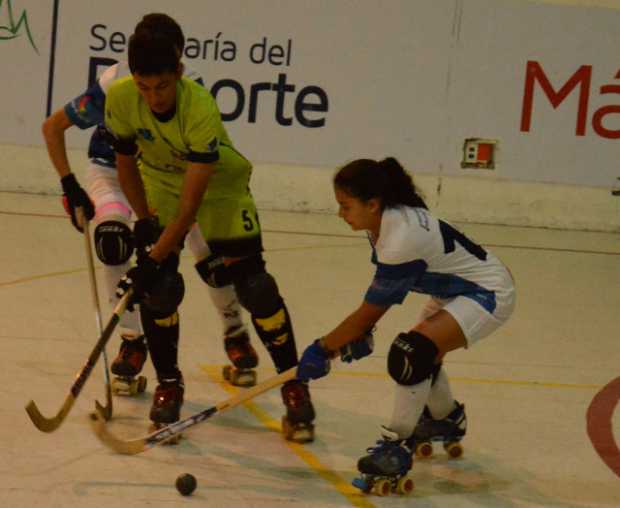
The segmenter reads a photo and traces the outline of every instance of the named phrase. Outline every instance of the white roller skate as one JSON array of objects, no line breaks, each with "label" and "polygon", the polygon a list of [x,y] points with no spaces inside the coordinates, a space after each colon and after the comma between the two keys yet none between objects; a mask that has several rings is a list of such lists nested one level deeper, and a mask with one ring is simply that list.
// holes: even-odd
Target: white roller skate
[{"label": "white roller skate", "polygon": [[112,364],[110,370],[116,376],[111,383],[111,388],[114,394],[119,395],[133,396],[145,391],[147,383],[146,377],[142,376],[138,376],[142,369],[147,357],[147,349],[144,336],[140,336],[136,338],[130,338],[126,336],[121,336],[122,340],[119,352]]},{"label": "white roller skate", "polygon": [[255,368],[258,364],[258,357],[256,352],[250,342],[249,335],[243,326],[239,326],[228,330],[224,338],[224,342],[225,350],[232,364],[224,367],[222,371],[223,377],[233,385],[243,387],[255,386],[257,379]]},{"label": "white roller skate", "polygon": [[443,446],[450,458],[460,458],[463,454],[463,448],[460,442],[466,433],[467,422],[463,404],[455,402],[456,406],[450,414],[441,420],[437,420],[433,419],[431,414],[426,406],[411,437],[408,441],[410,446],[415,452],[416,456],[423,458],[430,458],[433,454],[433,442],[441,442]]},{"label": "white roller skate", "polygon": [[402,495],[410,494],[414,487],[413,480],[407,475],[413,464],[412,453],[405,440],[399,438],[397,434],[386,427],[382,427],[382,438],[376,442],[375,446],[367,449],[369,454],[359,459],[358,466],[361,475],[353,480],[352,484],[364,492],[386,497],[392,492]]}]

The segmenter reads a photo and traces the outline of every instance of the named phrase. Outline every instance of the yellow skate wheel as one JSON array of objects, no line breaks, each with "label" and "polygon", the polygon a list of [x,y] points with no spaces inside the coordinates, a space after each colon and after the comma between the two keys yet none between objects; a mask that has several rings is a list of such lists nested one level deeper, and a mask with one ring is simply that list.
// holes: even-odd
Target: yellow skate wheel
[{"label": "yellow skate wheel", "polygon": [[242,370],[234,369],[232,373],[230,381],[234,386],[245,387],[250,387],[255,385],[257,379],[256,372],[252,370]]},{"label": "yellow skate wheel", "polygon": [[129,380],[117,377],[112,380],[111,384],[111,388],[112,392],[116,395],[120,395],[124,396],[131,395],[131,383]]},{"label": "yellow skate wheel", "polygon": [[391,484],[390,480],[384,479],[376,481],[374,485],[372,490],[376,495],[381,496],[388,496],[391,491]]},{"label": "yellow skate wheel", "polygon": [[458,442],[444,442],[444,448],[448,454],[450,458],[455,458],[453,459],[460,458],[463,454],[463,449],[462,445]]},{"label": "yellow skate wheel", "polygon": [[398,480],[395,490],[396,493],[402,495],[407,495],[412,491],[414,487],[414,483],[412,479],[407,476],[404,476]]},{"label": "yellow skate wheel", "polygon": [[433,453],[433,447],[431,442],[420,442],[416,447],[415,453],[418,458],[422,458],[424,459],[432,457]]}]

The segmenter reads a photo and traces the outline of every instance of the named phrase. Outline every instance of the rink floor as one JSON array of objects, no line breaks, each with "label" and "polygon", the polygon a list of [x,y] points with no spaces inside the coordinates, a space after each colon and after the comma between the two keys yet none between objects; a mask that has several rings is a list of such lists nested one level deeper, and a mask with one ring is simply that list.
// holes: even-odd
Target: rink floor
[{"label": "rink floor", "polygon": [[[451,353],[445,362],[456,398],[465,403],[469,424],[463,459],[449,460],[439,447],[433,459],[415,461],[411,474],[416,486],[410,497],[366,497],[349,485],[356,472],[356,461],[378,436],[392,409],[392,383],[386,373],[386,352],[394,336],[414,325],[424,299],[414,294],[379,323],[374,356],[351,366],[335,363],[331,375],[310,385],[317,412],[317,440],[308,446],[287,443],[279,432],[282,407],[278,388],[192,428],[179,446],[159,446],[135,456],[118,455],[103,446],[93,434],[87,420],[96,398],[104,402],[102,367],[98,364],[64,424],[52,434],[41,433],[31,423],[23,407],[32,398],[47,417],[58,411],[97,337],[82,239],[62,216],[58,198],[0,193],[0,353],[3,359],[0,374],[0,504],[3,508],[145,506],[280,507],[414,506],[418,508],[620,507],[620,342],[620,235],[463,224],[458,224],[465,233],[497,254],[510,268],[517,282],[517,311],[506,326],[471,349]],[[329,330],[358,305],[372,276],[368,242],[335,216],[261,212],[268,268],[275,276],[293,317],[299,349]],[[186,383],[184,417],[232,396],[236,390],[223,382],[220,369],[225,362],[219,320],[186,252],[181,261],[187,289],[181,308],[180,360]],[[147,363],[148,391],[138,398],[116,398],[110,429],[125,439],[145,434],[154,381],[152,367]],[[187,471],[197,477],[198,487],[192,497],[182,498],[174,488],[175,477]],[[276,374],[255,333],[252,339],[260,355],[259,381]],[[120,341],[115,333],[106,350],[111,361]],[[104,323],[111,310],[104,304]]]}]

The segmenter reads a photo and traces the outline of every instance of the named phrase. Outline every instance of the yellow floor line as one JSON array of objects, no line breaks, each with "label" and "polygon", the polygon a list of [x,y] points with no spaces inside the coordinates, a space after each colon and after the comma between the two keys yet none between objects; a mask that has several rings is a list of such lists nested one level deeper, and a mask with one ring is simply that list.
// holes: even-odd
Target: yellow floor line
[{"label": "yellow floor line", "polygon": [[[340,476],[320,462],[321,461],[303,445],[289,441],[283,440],[287,446],[320,476],[334,486],[338,492],[348,499],[352,506],[364,508],[374,508],[375,505],[368,501],[365,495],[361,493]],[[243,406],[261,422],[266,427],[276,432],[281,433],[281,424],[265,411],[251,401],[243,403]],[[232,395],[237,394],[240,389],[232,386],[223,380],[221,376],[221,370],[222,366],[201,365],[201,369],[209,376],[211,380]]]}]

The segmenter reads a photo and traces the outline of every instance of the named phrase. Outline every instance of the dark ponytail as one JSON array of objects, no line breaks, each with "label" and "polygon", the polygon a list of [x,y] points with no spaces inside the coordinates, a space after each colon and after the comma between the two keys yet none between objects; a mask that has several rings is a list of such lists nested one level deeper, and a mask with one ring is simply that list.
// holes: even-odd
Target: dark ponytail
[{"label": "dark ponytail", "polygon": [[414,184],[412,178],[395,158],[389,157],[380,161],[375,161],[371,159],[358,159],[342,167],[335,175],[333,181],[334,185],[351,195],[363,201],[367,201],[374,198],[380,199],[383,208],[391,208],[401,205],[428,209],[419,191]]}]

